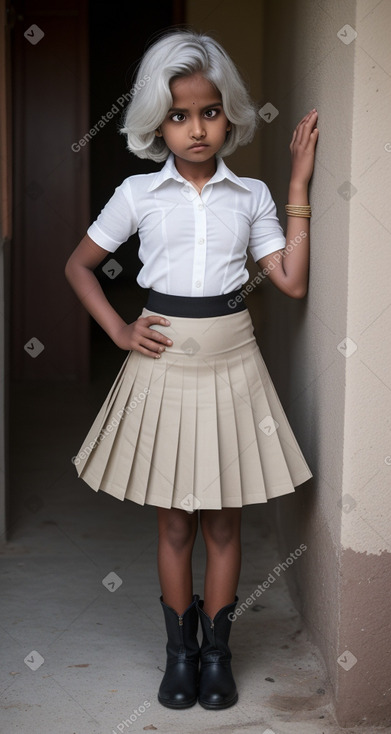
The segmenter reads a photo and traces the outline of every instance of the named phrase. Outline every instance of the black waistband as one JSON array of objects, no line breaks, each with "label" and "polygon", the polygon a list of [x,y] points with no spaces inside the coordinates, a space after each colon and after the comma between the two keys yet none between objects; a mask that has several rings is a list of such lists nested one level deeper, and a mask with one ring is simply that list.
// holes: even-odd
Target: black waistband
[{"label": "black waistband", "polygon": [[191,318],[203,318],[231,314],[247,309],[244,297],[237,298],[242,291],[239,289],[229,293],[215,296],[201,296],[193,297],[164,294],[150,288],[147,302],[145,308],[149,310],[158,312],[164,315]]}]

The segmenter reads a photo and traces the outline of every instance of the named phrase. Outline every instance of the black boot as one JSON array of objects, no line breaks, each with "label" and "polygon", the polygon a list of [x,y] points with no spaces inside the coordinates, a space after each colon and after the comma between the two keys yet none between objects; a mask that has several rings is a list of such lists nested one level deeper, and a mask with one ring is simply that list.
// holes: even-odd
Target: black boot
[{"label": "black boot", "polygon": [[198,607],[203,634],[203,638],[200,653],[201,665],[199,683],[199,704],[205,708],[217,710],[227,708],[235,704],[239,698],[231,669],[231,660],[232,656],[228,645],[228,641],[232,622],[229,618],[229,614],[233,612],[239,599],[236,595],[235,601],[219,610],[213,620],[203,611],[203,600],[198,602]]},{"label": "black boot", "polygon": [[197,702],[198,684],[199,646],[197,638],[198,619],[197,606],[199,596],[194,594],[192,604],[180,615],[173,609],[165,604],[161,595],[160,600],[164,613],[168,639],[166,647],[167,655],[166,669],[158,693],[158,699],[161,704],[167,707],[177,709],[192,707]]}]

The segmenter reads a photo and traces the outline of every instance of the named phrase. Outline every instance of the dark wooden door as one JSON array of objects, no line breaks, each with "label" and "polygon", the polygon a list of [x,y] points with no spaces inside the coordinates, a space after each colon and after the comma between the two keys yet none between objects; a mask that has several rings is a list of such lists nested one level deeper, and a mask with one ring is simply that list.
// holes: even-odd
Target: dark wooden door
[{"label": "dark wooden door", "polygon": [[14,230],[12,246],[12,328],[11,376],[13,380],[87,380],[89,375],[89,315],[81,305],[65,279],[64,269],[67,258],[84,234],[89,222],[89,153],[88,145],[75,154],[71,146],[83,136],[89,128],[88,9],[86,0],[26,0],[10,3],[14,18],[12,34],[12,51],[14,114]]}]

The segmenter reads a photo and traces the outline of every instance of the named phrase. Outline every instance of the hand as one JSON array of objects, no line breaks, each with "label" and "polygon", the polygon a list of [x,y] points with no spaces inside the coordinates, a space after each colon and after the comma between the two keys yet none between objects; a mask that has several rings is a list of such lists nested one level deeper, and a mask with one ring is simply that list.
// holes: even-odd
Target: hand
[{"label": "hand", "polygon": [[293,133],[290,148],[292,159],[291,180],[296,184],[303,185],[307,185],[312,175],[314,164],[315,148],[318,138],[319,130],[315,127],[318,119],[318,112],[311,110],[299,123]]},{"label": "hand", "polygon": [[170,322],[161,316],[155,315],[144,317],[140,317],[135,321],[121,328],[113,338],[114,343],[119,347],[126,350],[134,350],[153,358],[158,358],[165,349],[166,346],[171,346],[173,342],[160,332],[149,328],[152,324],[159,324],[165,326],[169,326]]}]

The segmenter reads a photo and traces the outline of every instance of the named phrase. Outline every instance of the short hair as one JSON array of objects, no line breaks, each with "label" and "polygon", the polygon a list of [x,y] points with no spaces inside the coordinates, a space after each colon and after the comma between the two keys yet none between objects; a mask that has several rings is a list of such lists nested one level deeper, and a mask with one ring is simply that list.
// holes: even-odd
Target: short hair
[{"label": "short hair", "polygon": [[232,127],[223,145],[218,152],[219,156],[230,155],[240,145],[244,145],[252,140],[259,119],[255,106],[252,102],[245,85],[234,63],[219,43],[208,35],[198,33],[191,30],[175,30],[167,33],[147,49],[138,67],[135,82],[130,93],[132,97],[125,111],[120,132],[127,136],[127,148],[139,158],[148,158],[158,162],[166,160],[170,152],[163,138],[155,136],[155,131],[163,121],[172,104],[172,95],[169,87],[171,79],[200,73],[217,88],[221,95],[224,111]]}]

